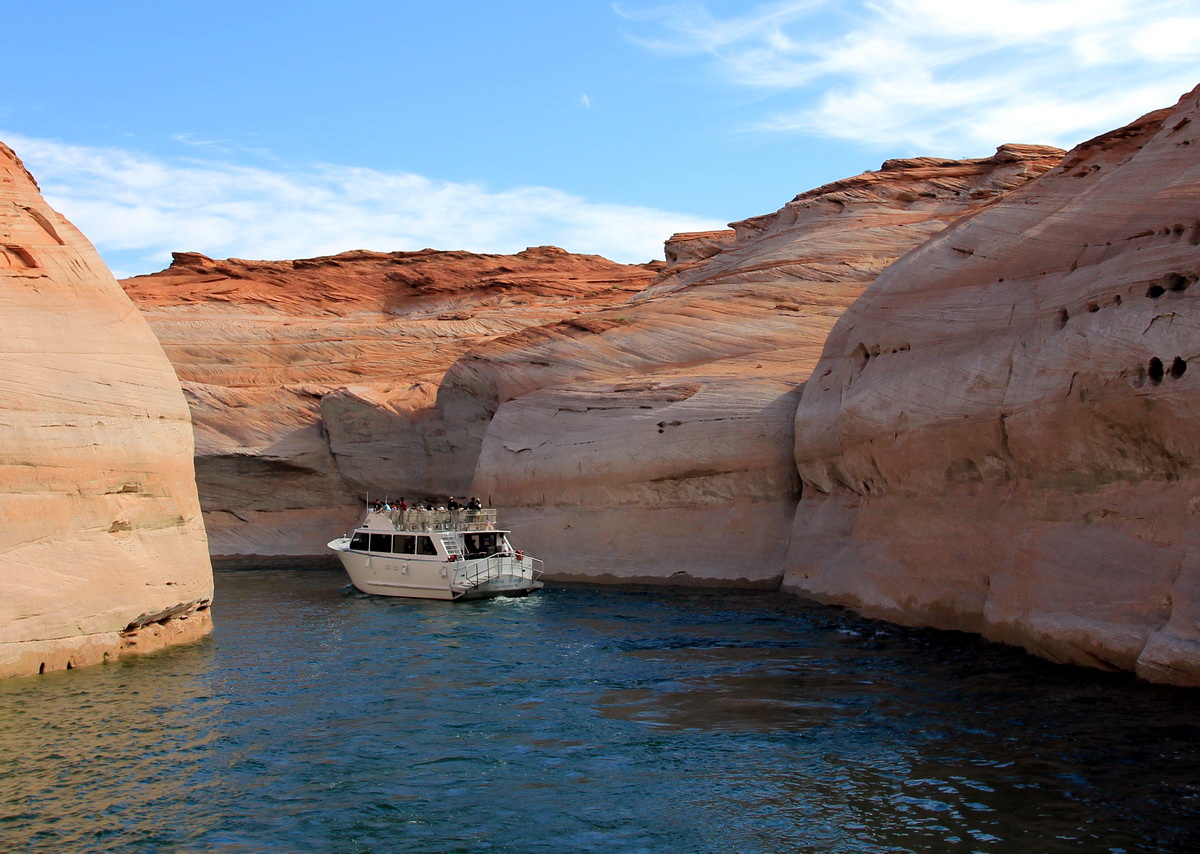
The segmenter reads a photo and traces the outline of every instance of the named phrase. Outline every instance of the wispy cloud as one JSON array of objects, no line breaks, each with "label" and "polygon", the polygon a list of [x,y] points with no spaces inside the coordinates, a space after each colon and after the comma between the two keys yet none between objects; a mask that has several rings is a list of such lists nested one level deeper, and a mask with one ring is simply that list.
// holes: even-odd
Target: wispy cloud
[{"label": "wispy cloud", "polygon": [[1194,0],[992,0],[984,8],[952,0],[874,0],[866,2],[809,1],[765,3],[738,17],[717,18],[701,3],[676,3],[651,9],[618,7],[625,18],[659,25],[657,37],[636,36],[647,49],[671,55],[708,56],[721,81],[769,93],[775,102],[792,104],[766,113],[756,129],[798,132],[865,143],[887,149],[952,154],[976,153],[1006,142],[1038,142],[1069,146],[1156,108],[1169,105],[1200,81],[1200,13]]},{"label": "wispy cloud", "polygon": [[164,159],[121,149],[84,147],[0,132],[37,178],[47,200],[86,234],[119,277],[164,268],[173,250],[198,251],[211,256],[274,259],[309,257],[360,248],[388,251],[434,248],[509,253],[534,245],[554,244],[575,252],[600,254],[617,261],[640,262],[662,257],[662,242],[675,232],[719,228],[723,223],[646,207],[600,204],[551,188],[529,186],[496,191],[480,185],[440,181],[419,175],[331,165],[266,168],[218,160]]}]

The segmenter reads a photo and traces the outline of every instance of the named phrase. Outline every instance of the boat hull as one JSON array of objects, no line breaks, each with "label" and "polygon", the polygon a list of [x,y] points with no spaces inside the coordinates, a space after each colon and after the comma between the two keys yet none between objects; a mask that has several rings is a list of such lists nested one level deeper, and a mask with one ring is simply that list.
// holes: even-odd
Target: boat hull
[{"label": "boat hull", "polygon": [[374,595],[439,600],[479,599],[523,596],[544,586],[533,575],[532,568],[527,561],[510,556],[473,560],[451,561],[436,559],[421,559],[415,556],[384,556],[349,550],[346,538],[329,543],[329,547],[336,552],[353,585],[362,592]]}]

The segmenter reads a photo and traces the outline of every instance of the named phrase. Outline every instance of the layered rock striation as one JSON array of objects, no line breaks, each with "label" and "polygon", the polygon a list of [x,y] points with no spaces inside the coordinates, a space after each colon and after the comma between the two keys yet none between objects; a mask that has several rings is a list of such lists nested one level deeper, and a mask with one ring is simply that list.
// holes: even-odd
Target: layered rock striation
[{"label": "layered rock striation", "polygon": [[[355,253],[297,262],[219,261],[183,254],[168,272],[125,283],[144,306],[185,381],[198,425],[201,490],[218,555],[319,555],[328,533],[349,523],[366,492],[425,497],[470,491],[507,510],[505,519],[558,579],[670,582],[783,589],[900,622],[977,632],[1060,661],[1133,671],[1155,681],[1200,685],[1197,447],[1195,298],[1200,274],[1198,94],[1071,151],[1012,144],[978,160],[908,159],[801,194],[776,213],[733,224],[732,230],[675,236],[659,274],[541,248],[514,256],[468,256],[463,253]],[[583,264],[562,287],[561,265]]]},{"label": "layered rock striation", "polygon": [[1200,684],[1200,434],[1194,422],[1200,399],[1196,361],[1200,354],[1200,90],[1175,106],[1083,144],[1046,175],[943,231],[883,273],[836,325],[796,413],[796,457],[804,491],[790,539],[785,588],[890,620],[974,631],[1056,660],[1133,671],[1155,681]]},{"label": "layered rock striation", "polygon": [[199,638],[211,629],[212,576],[193,476],[193,444],[188,409],[171,365],[144,319],[125,295],[85,237],[43,201],[35,182],[11,150],[0,144],[0,349],[4,366],[0,386],[0,562],[5,592],[0,597],[0,677],[25,675],[92,664]]},{"label": "layered rock striation", "polygon": [[617,264],[595,256],[574,255],[553,247],[535,247],[513,255],[482,255],[464,252],[354,252],[297,261],[214,260],[195,253],[177,253],[170,269],[123,281],[124,288],[143,310],[183,381],[196,425],[197,478],[214,557],[230,561],[330,559],[325,543],[356,520],[365,497],[430,498],[466,492],[472,473],[455,462],[436,403],[436,390],[445,370],[471,347],[491,338],[587,312],[640,291],[654,275],[653,267]]},{"label": "layered rock striation", "polygon": [[532,552],[545,556],[555,577],[778,587],[800,485],[793,459],[793,421],[802,386],[836,320],[886,266],[965,214],[983,209],[1057,164],[1063,151],[1038,146],[1004,146],[993,157],[962,161],[925,158],[885,162],[883,168],[801,194],[777,213],[733,224],[733,231],[678,235],[667,244],[668,266],[650,287],[620,305],[554,325],[531,329],[475,347],[455,364],[440,387],[438,402],[456,458],[476,463],[473,490],[503,507]]}]

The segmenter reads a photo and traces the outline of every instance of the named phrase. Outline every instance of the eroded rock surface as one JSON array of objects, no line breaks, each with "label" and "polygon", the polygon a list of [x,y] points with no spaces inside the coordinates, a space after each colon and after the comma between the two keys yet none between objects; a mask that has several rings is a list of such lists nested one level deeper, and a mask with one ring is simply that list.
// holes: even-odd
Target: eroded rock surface
[{"label": "eroded rock surface", "polygon": [[796,455],[805,490],[792,532],[786,588],[892,620],[977,631],[1057,660],[1136,671],[1151,680],[1200,684],[1200,433],[1194,421],[1200,402],[1200,310],[1200,105],[1195,91],[1178,104],[1075,148],[1053,172],[949,228],[888,269],[840,320],[803,395],[796,419]]},{"label": "eroded rock surface", "polygon": [[167,271],[125,280],[123,286],[144,311],[182,379],[196,425],[197,477],[214,557],[262,562],[269,558],[330,557],[324,544],[355,521],[365,497],[424,498],[464,493],[470,484],[474,459],[460,464],[448,444],[434,397],[445,369],[472,346],[497,336],[576,315],[625,299],[653,278],[654,268],[619,264],[594,256],[574,255],[553,247],[537,247],[509,256],[432,251],[386,253],[362,251],[295,261],[214,260],[195,253],[178,253]]},{"label": "eroded rock surface", "polygon": [[678,235],[666,246],[669,265],[649,288],[620,305],[554,325],[531,329],[473,348],[449,371],[438,395],[451,446],[459,460],[479,454],[473,490],[501,506],[532,552],[546,557],[555,577],[777,586],[799,485],[792,457],[794,415],[801,389],[835,321],[882,269],[963,215],[981,209],[1056,165],[1064,152],[1038,146],[1004,146],[991,158],[957,161],[922,159],[886,162],[882,168],[802,194],[775,214],[735,223],[733,231]]},{"label": "eroded rock surface", "polygon": [[0,562],[4,588],[0,601],[0,678],[92,664],[199,638],[210,630],[211,571],[193,476],[192,435],[187,407],[174,372],[147,324],[85,238],[43,201],[33,180],[11,149],[0,144],[0,344],[4,369],[0,374]]}]

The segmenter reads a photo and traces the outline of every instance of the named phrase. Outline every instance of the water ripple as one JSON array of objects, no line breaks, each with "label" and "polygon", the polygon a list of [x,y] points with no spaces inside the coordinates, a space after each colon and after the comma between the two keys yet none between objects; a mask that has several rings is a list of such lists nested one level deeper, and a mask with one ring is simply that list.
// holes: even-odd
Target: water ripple
[{"label": "water ripple", "polygon": [[1191,851],[1200,847],[1200,692],[1153,687],[1125,677],[1054,666],[963,635],[905,630],[772,594],[558,587],[528,598],[454,605],[373,598],[344,591],[339,573],[264,570],[218,573],[217,630],[209,641],[140,661],[0,683],[0,849],[55,852],[759,852],[1102,852]]}]

